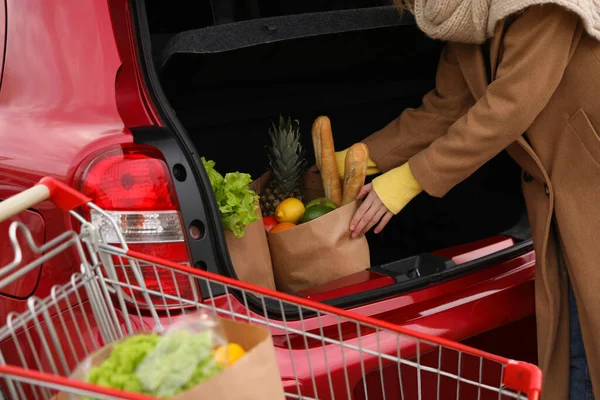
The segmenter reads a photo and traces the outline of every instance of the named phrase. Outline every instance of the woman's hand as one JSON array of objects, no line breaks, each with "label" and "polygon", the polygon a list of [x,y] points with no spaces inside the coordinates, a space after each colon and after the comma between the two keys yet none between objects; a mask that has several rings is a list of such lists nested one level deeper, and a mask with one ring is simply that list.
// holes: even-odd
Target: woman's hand
[{"label": "woman's hand", "polygon": [[363,186],[356,199],[361,199],[366,198],[356,212],[350,224],[350,229],[352,237],[355,238],[365,233],[378,223],[374,233],[377,234],[383,230],[394,214],[386,207],[375,192],[371,183]]}]

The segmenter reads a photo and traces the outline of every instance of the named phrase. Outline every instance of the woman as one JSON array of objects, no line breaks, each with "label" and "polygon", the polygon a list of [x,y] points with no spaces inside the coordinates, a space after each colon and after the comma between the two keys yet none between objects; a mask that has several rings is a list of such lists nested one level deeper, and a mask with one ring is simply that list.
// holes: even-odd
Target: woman
[{"label": "woman", "polygon": [[[389,125],[365,139],[371,154],[370,173],[384,172],[361,190],[359,197],[364,200],[349,226],[353,236],[359,236],[374,227],[376,234],[421,191],[439,198],[505,148],[523,169],[522,185],[533,235],[537,261],[535,287],[539,362],[544,374],[543,399],[588,399],[600,396],[600,275],[600,91],[600,2],[594,0],[414,0],[405,5],[414,13],[418,26],[430,37],[447,41],[439,63],[435,89],[425,96],[420,108],[407,110]],[[336,155],[343,161],[344,151]]]}]

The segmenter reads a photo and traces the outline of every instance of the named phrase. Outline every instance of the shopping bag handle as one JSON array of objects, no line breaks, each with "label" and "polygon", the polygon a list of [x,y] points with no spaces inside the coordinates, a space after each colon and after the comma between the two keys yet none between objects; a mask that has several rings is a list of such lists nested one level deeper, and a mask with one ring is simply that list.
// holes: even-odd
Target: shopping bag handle
[{"label": "shopping bag handle", "polygon": [[91,199],[64,183],[52,177],[44,177],[34,186],[20,193],[0,202],[0,223],[28,209],[33,206],[46,200],[51,200],[56,206],[65,211],[69,211],[88,203],[91,202]]}]

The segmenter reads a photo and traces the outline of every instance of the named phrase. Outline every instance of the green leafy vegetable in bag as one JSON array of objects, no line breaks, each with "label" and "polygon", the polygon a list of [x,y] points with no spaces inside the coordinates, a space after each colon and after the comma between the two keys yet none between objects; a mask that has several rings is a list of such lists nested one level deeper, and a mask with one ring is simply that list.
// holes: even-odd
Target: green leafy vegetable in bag
[{"label": "green leafy vegetable in bag", "polygon": [[151,335],[146,334],[133,336],[122,342],[115,345],[109,357],[100,365],[91,369],[88,375],[88,382],[107,387],[138,393],[150,395],[160,398],[169,398],[193,387],[207,380],[225,368],[215,360],[213,353],[213,339],[211,330],[196,334],[186,331],[175,331],[165,336]]},{"label": "green leafy vegetable in bag", "polygon": [[208,161],[202,156],[202,162],[208,174],[211,184],[221,215],[221,219],[224,229],[231,231],[238,238],[243,236],[246,226],[259,219],[259,217],[256,213],[259,196],[248,187],[252,180],[249,174],[237,172],[227,173],[224,177],[214,169],[215,161]]},{"label": "green leafy vegetable in bag", "polygon": [[100,365],[91,369],[87,378],[88,382],[107,387],[138,393],[142,393],[143,391],[141,383],[135,374],[135,370],[138,364],[153,350],[160,339],[159,335],[154,334],[152,335],[137,335],[132,337],[121,343],[115,345],[109,357]]},{"label": "green leafy vegetable in bag", "polygon": [[167,398],[175,395],[204,381],[222,369],[214,360],[212,351],[213,343],[210,330],[197,334],[192,334],[186,331],[176,331],[165,336],[139,365],[136,370],[136,374],[144,390],[160,398]]}]

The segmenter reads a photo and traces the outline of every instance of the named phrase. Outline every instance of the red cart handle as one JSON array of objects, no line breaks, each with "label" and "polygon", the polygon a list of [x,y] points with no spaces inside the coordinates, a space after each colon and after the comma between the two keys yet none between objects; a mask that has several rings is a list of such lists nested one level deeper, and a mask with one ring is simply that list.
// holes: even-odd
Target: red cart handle
[{"label": "red cart handle", "polygon": [[503,381],[504,386],[527,394],[529,400],[538,400],[540,396],[542,387],[542,371],[537,367],[528,363],[509,360],[509,361],[504,372]]},{"label": "red cart handle", "polygon": [[91,201],[91,199],[67,185],[51,177],[44,177],[34,186],[20,193],[0,202],[0,223],[37,204],[49,199],[58,207],[65,211],[70,211]]}]

